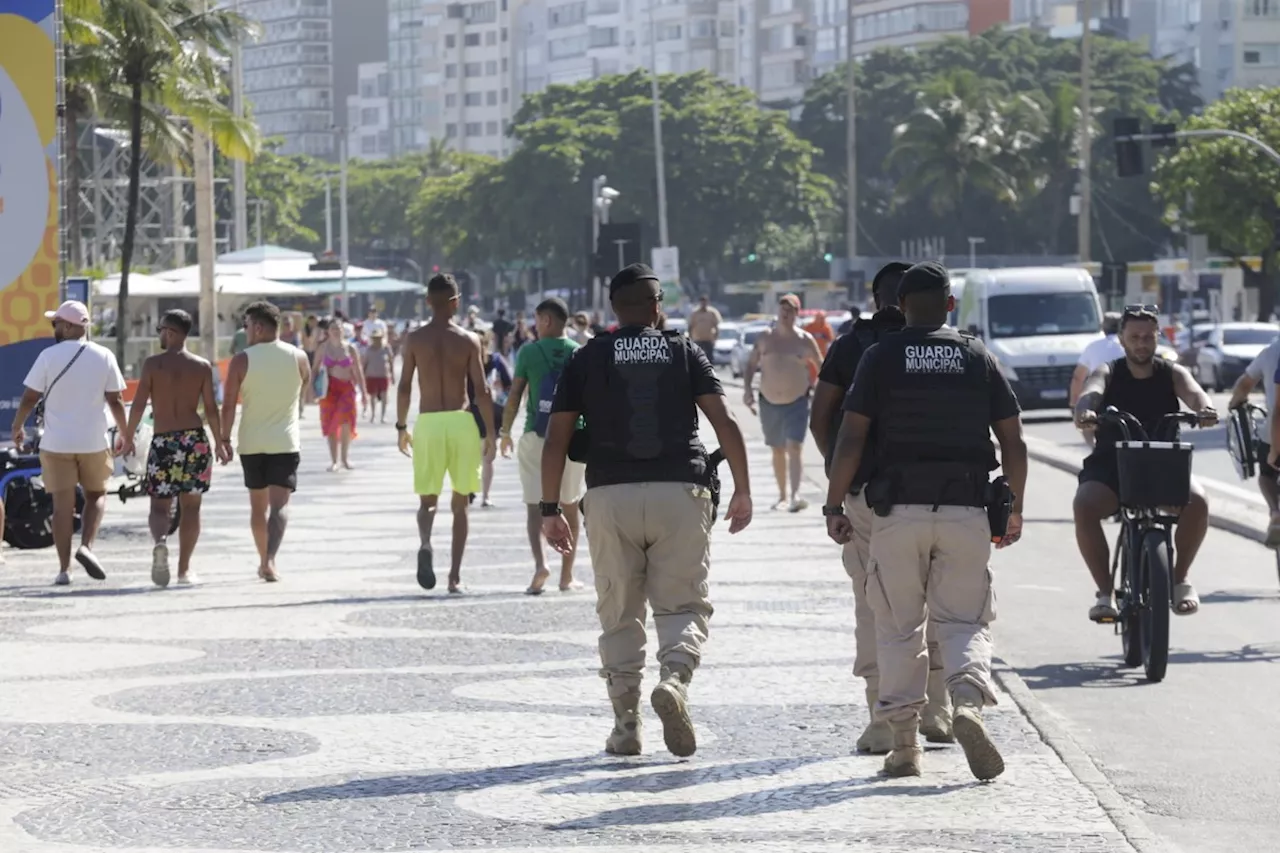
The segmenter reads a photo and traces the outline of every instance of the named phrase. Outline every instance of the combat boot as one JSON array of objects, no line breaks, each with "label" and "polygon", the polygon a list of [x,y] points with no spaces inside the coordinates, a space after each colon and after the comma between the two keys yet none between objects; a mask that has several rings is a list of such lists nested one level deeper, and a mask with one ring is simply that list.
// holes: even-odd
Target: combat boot
[{"label": "combat boot", "polygon": [[918,744],[917,735],[920,719],[913,715],[909,720],[890,722],[894,747],[884,761],[883,774],[892,777],[921,776],[922,750]]},{"label": "combat boot", "polygon": [[971,771],[978,780],[992,780],[1005,771],[1003,759],[986,729],[982,718],[983,698],[978,688],[968,684],[961,684],[952,694],[954,706],[953,721],[954,734],[965,754]]},{"label": "combat boot", "polygon": [[856,748],[858,752],[880,755],[889,753],[893,747],[893,733],[888,721],[876,720],[876,707],[878,700],[878,689],[868,685],[865,693],[868,705],[871,721],[858,738]]},{"label": "combat boot", "polygon": [[637,690],[610,697],[615,716],[614,727],[606,742],[605,751],[610,754],[632,756],[641,754],[642,745],[641,734],[642,722],[639,714],[640,692]]},{"label": "combat boot", "polygon": [[665,745],[672,754],[679,757],[692,756],[696,750],[696,737],[687,706],[687,689],[691,676],[691,670],[681,665],[662,665],[661,680],[651,694],[651,704],[662,723]]},{"label": "combat boot", "polygon": [[927,703],[921,714],[920,732],[929,743],[955,743],[955,737],[953,732],[951,704],[943,669],[930,669],[927,685]]}]

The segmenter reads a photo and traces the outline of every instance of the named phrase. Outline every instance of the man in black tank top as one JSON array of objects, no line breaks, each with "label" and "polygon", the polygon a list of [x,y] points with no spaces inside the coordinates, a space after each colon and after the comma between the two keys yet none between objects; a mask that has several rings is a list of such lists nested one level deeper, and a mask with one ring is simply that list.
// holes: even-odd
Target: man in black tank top
[{"label": "man in black tank top", "polygon": [[[1082,428],[1097,423],[1097,413],[1111,406],[1135,416],[1152,440],[1169,441],[1178,439],[1176,427],[1173,435],[1156,433],[1162,416],[1180,411],[1180,403],[1201,415],[1201,425],[1211,425],[1218,420],[1209,397],[1184,366],[1155,357],[1159,320],[1153,308],[1126,308],[1121,320],[1120,340],[1126,357],[1099,366],[1087,380],[1075,409],[1077,425]],[[1095,451],[1084,460],[1073,507],[1078,548],[1096,584],[1097,598],[1088,615],[1095,621],[1112,620],[1118,617],[1112,587],[1109,544],[1101,522],[1119,511],[1119,476],[1115,448],[1119,430],[1108,424],[1097,427]],[[1207,531],[1209,514],[1206,495],[1193,478],[1191,499],[1180,515],[1175,535],[1174,600],[1176,614],[1187,615],[1197,612],[1200,600],[1186,577]]]}]

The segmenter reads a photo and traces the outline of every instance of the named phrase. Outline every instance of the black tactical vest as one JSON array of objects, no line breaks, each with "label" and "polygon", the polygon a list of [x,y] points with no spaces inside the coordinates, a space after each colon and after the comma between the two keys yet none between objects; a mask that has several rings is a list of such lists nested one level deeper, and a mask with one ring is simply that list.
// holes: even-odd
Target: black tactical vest
[{"label": "black tactical vest", "polygon": [[679,332],[640,327],[628,327],[592,339],[587,345],[587,379],[584,397],[589,446],[586,456],[586,479],[588,487],[641,482],[703,482],[707,475],[707,456],[698,436],[698,417],[690,379],[690,344]]},{"label": "black tactical vest", "polygon": [[985,348],[973,338],[948,327],[932,330],[907,328],[898,334],[887,336],[877,345],[879,409],[875,422],[876,450],[875,481],[888,480],[896,484],[894,503],[918,503],[983,505],[988,472],[998,467],[990,437],[991,391]]},{"label": "black tactical vest", "polygon": [[[864,354],[883,337],[901,330],[902,324],[859,318],[849,331],[858,345],[852,352],[854,358],[848,375],[853,376]],[[839,430],[845,413],[842,404],[833,411],[829,428],[829,444],[825,464],[826,474],[830,476],[830,465],[835,456]],[[870,476],[874,458],[873,454],[866,454],[851,488],[857,493]],[[850,388],[846,387],[841,390],[846,394]]]}]

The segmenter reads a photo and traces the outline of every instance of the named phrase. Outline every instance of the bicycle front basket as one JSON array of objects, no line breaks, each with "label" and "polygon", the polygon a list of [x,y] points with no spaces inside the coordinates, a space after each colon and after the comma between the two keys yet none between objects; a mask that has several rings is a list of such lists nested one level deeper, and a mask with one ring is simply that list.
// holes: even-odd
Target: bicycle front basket
[{"label": "bicycle front basket", "polygon": [[1120,441],[1116,447],[1119,477],[1119,500],[1123,506],[1136,508],[1183,507],[1189,502],[1193,446],[1179,442]]}]

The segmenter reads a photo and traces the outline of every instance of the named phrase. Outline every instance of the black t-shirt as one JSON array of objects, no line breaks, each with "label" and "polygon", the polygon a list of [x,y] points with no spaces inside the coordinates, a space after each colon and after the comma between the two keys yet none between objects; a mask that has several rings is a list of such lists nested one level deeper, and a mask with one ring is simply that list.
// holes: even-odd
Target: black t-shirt
[{"label": "black t-shirt", "polygon": [[860,343],[855,335],[842,332],[828,350],[818,375],[818,379],[846,391],[853,382],[859,356]]},{"label": "black t-shirt", "polygon": [[[705,353],[682,335],[668,335],[647,327],[627,327],[593,338],[573,353],[559,378],[552,413],[573,412],[584,414],[589,437],[586,477],[588,487],[646,482],[701,482],[706,470],[706,454],[698,435],[698,417],[695,398],[709,394],[723,395],[723,387]],[[635,338],[645,338],[644,346],[639,346]]]},{"label": "black t-shirt", "polygon": [[515,329],[514,324],[504,318],[498,318],[493,321],[491,329],[494,339],[495,345],[499,343]]}]

